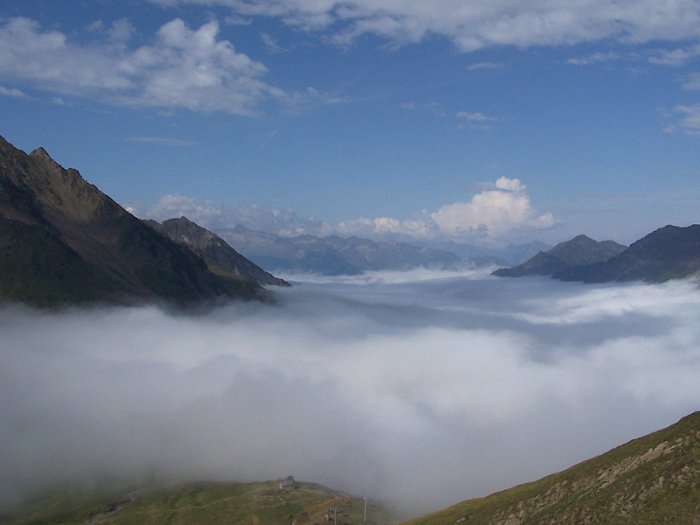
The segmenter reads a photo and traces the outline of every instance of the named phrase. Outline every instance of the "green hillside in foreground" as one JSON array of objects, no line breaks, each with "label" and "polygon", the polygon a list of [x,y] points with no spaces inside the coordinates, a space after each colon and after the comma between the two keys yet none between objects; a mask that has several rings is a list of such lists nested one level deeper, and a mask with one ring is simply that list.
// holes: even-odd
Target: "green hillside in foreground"
[{"label": "green hillside in foreground", "polygon": [[700,524],[700,412],[696,412],[667,428],[632,441],[595,458],[583,462],[565,471],[482,498],[464,501],[444,510],[411,521],[406,525],[481,524],[521,525],[534,524],[632,524],[638,525],[667,524],[690,525]]},{"label": "green hillside in foreground", "polygon": [[[295,483],[293,488],[280,489],[277,482],[253,483],[196,483],[113,494],[89,494],[82,492],[62,492],[40,498],[22,506],[21,512],[0,516],[0,524],[73,524],[128,525],[151,524],[196,524],[301,525],[319,523],[356,524],[362,524],[364,516],[364,500],[309,483]],[[389,524],[397,521],[385,510],[369,501],[367,508],[367,523],[371,525]]]}]

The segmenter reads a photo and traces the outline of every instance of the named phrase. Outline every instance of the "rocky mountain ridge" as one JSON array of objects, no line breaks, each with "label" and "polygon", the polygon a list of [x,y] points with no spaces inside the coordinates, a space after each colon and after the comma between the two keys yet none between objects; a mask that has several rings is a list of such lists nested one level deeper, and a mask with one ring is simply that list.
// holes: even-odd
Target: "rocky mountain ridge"
[{"label": "rocky mountain ridge", "polygon": [[523,263],[511,268],[504,268],[494,271],[493,275],[509,277],[518,277],[532,275],[552,276],[556,278],[563,272],[573,267],[583,266],[605,261],[623,252],[627,247],[612,241],[596,241],[585,235],[579,235],[568,241],[562,242],[547,251],[541,251]]},{"label": "rocky mountain ridge", "polygon": [[260,297],[262,289],[255,280],[244,277],[231,278],[212,273],[202,259],[186,247],[173,242],[132,215],[93,185],[84,180],[76,169],[63,169],[42,147],[27,155],[0,137],[0,299],[23,302],[43,306],[90,301],[162,300],[183,305],[204,300]]},{"label": "rocky mountain ridge", "polygon": [[589,283],[640,281],[655,283],[681,278],[691,277],[700,273],[700,225],[693,225],[686,227],[668,225],[654,231],[627,247],[609,241],[597,242],[584,236],[579,236],[569,241],[561,243],[551,250],[539,253],[524,263],[515,267],[496,270],[493,275],[507,277],[518,277],[530,275],[543,275],[566,281],[578,281]]},{"label": "rocky mountain ridge", "polygon": [[262,285],[289,286],[287,282],[262,269],[243,256],[217,235],[184,217],[169,219],[160,223],[153,221],[145,221],[149,226],[166,235],[172,240],[187,246],[205,260],[210,270],[214,273],[226,276],[240,277],[252,279]]},{"label": "rocky mountain ridge", "polygon": [[354,275],[369,271],[399,271],[421,267],[443,269],[452,269],[464,267],[501,265],[521,261],[549,245],[537,242],[524,245],[511,245],[502,249],[486,248],[451,242],[439,242],[427,244],[371,240],[355,236],[345,237],[334,235],[323,237],[308,235],[285,237],[251,229],[241,225],[216,229],[217,234],[247,257],[263,267],[290,272],[311,273],[330,275]]}]

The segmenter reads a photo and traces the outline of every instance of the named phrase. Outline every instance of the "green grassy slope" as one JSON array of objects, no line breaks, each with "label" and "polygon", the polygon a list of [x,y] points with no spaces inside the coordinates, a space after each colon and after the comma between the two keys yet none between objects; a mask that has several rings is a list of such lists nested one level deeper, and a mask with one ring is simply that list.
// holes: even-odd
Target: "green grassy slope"
[{"label": "green grassy slope", "polygon": [[696,412],[668,428],[635,440],[562,472],[482,498],[464,501],[444,510],[410,521],[409,525],[484,524],[522,525],[529,524],[674,524],[685,525],[700,524],[700,412]]},{"label": "green grassy slope", "polygon": [[[67,491],[40,498],[23,506],[21,511],[12,514],[0,515],[0,524],[67,524],[135,525],[144,524],[198,524],[301,525],[327,522],[326,516],[331,508],[338,508],[337,524],[363,524],[364,500],[308,483],[297,483],[293,490],[279,490],[276,482],[243,484],[229,483],[195,483],[129,492],[106,494],[89,494]],[[368,504],[367,524],[374,525],[393,523],[393,517],[378,505]],[[332,512],[330,524],[336,518]]]}]

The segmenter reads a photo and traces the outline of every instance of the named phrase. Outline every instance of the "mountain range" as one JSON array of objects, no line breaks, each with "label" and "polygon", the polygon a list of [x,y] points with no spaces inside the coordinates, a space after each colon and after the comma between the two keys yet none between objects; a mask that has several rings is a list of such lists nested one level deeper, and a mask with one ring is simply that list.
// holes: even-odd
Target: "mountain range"
[{"label": "mountain range", "polygon": [[42,147],[27,154],[17,149],[0,137],[0,299],[18,301],[41,306],[90,301],[162,300],[182,305],[200,301],[224,298],[253,298],[262,296],[262,288],[256,277],[242,272],[212,272],[202,258],[186,246],[173,241],[132,215],[93,185],[85,181],[76,169],[63,169]]},{"label": "mountain range", "polygon": [[493,274],[498,276],[517,277],[531,275],[546,275],[560,280],[593,283],[624,281],[662,282],[673,279],[690,277],[700,272],[700,224],[683,227],[668,225],[645,236],[628,247],[609,241],[597,242],[585,236],[581,235],[569,241],[559,244],[549,251],[539,253],[524,263],[512,268],[496,270]]},{"label": "mountain range", "polygon": [[546,251],[541,251],[523,263],[511,268],[505,268],[497,270],[492,274],[499,276],[516,277],[531,275],[557,276],[563,271],[573,267],[587,265],[605,261],[623,252],[627,247],[612,241],[596,241],[585,235],[579,235],[572,239],[558,244],[554,247]]},{"label": "mountain range", "polygon": [[419,267],[443,269],[452,269],[468,266],[491,266],[517,263],[550,246],[540,242],[535,242],[522,245],[512,245],[499,249],[476,246],[448,241],[423,245],[400,242],[370,240],[354,236],[346,238],[334,235],[323,237],[308,235],[285,237],[255,230],[239,225],[233,227],[217,229],[217,234],[247,257],[262,266],[280,271],[334,275],[354,275],[369,271],[400,271]]},{"label": "mountain range", "polygon": [[235,246],[248,258],[265,267],[292,272],[313,273],[328,275],[354,275],[373,270],[404,270],[417,267],[430,267],[443,269],[453,267],[459,263],[460,257],[449,251],[417,246],[399,242],[376,241],[355,237],[344,238],[336,236],[319,237],[311,235],[284,237],[250,229],[240,225],[234,227],[218,229],[217,233],[230,244]]}]

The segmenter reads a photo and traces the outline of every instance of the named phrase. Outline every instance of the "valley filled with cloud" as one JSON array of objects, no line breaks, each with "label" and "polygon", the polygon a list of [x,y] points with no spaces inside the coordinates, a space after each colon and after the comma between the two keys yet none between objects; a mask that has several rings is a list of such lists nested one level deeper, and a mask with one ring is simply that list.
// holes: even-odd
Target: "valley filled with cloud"
[{"label": "valley filled with cloud", "polygon": [[540,279],[497,279],[481,273],[449,274],[418,271],[339,278],[297,277],[294,288],[276,291],[277,304],[234,303],[189,316],[154,307],[70,309],[56,313],[9,305],[0,309],[3,337],[0,374],[0,486],[4,486],[3,503],[11,503],[37,489],[77,479],[84,484],[188,479],[265,480],[291,475],[389,503],[405,513],[417,514],[543,476],[671,423],[696,409],[700,393],[700,300],[695,282],[588,286]]}]

